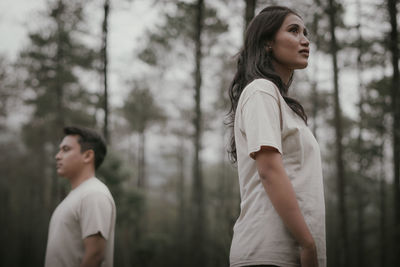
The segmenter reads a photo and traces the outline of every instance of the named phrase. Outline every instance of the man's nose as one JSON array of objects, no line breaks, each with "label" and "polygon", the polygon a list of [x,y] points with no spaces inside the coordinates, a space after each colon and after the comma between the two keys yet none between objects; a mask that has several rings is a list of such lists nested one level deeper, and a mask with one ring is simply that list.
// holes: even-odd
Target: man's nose
[{"label": "man's nose", "polygon": [[56,161],[57,160],[60,159],[60,152],[58,152],[55,156]]}]

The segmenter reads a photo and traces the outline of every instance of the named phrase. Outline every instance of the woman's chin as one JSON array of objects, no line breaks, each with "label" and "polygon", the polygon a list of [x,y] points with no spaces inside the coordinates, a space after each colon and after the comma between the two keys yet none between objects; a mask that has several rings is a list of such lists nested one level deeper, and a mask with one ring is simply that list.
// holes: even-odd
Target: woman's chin
[{"label": "woman's chin", "polygon": [[304,62],[302,62],[296,65],[297,66],[293,69],[303,69],[307,67],[308,65],[308,61]]}]

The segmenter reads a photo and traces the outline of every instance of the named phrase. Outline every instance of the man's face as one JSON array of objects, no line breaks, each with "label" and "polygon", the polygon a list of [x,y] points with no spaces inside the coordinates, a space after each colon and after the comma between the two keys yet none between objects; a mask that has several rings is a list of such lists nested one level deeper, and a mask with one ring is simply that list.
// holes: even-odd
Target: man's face
[{"label": "man's face", "polygon": [[55,155],[56,163],[56,167],[58,175],[67,178],[73,178],[83,169],[84,165],[84,153],[81,153],[81,149],[80,145],[78,141],[79,136],[75,135],[69,135],[64,137],[60,145],[59,144],[60,151]]}]

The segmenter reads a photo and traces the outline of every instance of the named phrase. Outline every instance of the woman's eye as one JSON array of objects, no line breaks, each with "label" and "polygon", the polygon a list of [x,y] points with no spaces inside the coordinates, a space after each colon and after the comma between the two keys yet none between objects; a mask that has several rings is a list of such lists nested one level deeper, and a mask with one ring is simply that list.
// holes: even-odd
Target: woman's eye
[{"label": "woman's eye", "polygon": [[298,29],[296,28],[292,28],[291,30],[290,28],[290,32],[294,32],[297,33],[298,31]]}]

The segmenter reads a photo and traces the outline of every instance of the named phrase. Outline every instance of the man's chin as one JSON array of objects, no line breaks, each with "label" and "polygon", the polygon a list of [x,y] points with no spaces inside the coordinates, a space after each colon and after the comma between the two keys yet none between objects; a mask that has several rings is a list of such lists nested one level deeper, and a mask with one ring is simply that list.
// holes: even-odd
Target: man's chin
[{"label": "man's chin", "polygon": [[56,171],[58,176],[63,177],[65,177],[65,173],[60,169],[57,169]]}]

